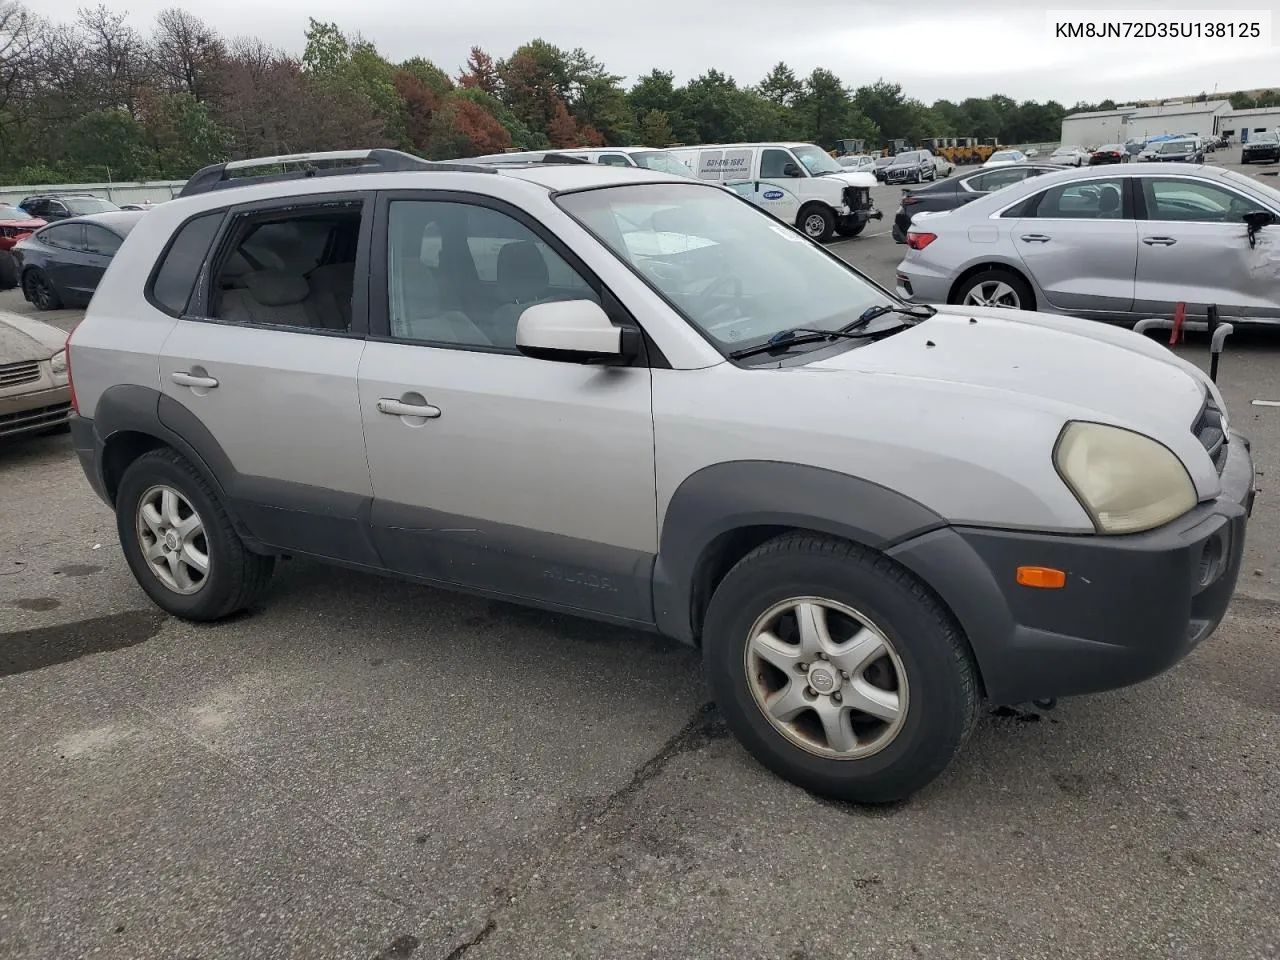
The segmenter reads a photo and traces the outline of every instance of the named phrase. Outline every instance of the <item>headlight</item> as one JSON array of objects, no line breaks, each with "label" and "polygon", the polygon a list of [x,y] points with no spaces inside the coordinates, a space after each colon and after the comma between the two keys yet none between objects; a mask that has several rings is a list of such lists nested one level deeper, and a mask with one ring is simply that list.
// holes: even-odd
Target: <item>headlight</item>
[{"label": "headlight", "polygon": [[1054,454],[1057,470],[1090,516],[1099,532],[1109,534],[1135,533],[1159,526],[1187,512],[1198,502],[1195,487],[1184,465],[1168,448],[1150,438],[1126,429],[1086,422],[1069,422],[1060,434]]},{"label": "headlight", "polygon": [[61,383],[67,381],[67,357],[65,349],[52,356],[51,361],[50,360],[52,373],[54,380]]}]

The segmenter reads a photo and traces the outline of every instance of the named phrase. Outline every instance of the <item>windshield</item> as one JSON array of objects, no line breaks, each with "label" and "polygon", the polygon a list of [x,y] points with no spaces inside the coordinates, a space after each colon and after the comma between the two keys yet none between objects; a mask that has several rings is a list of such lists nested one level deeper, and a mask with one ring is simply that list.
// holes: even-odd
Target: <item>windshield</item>
[{"label": "windshield", "polygon": [[1108,144],[1100,147],[1098,152],[1124,152],[1124,147],[1120,144]]},{"label": "windshield", "polygon": [[853,269],[809,242],[799,232],[724,190],[692,184],[663,183],[620,186],[562,194],[556,203],[593,233],[689,321],[726,350],[758,345],[778,332],[796,327],[836,329],[859,317],[869,307],[895,303],[890,296],[859,276]]},{"label": "windshield", "polygon": [[1252,137],[1250,142],[1261,142],[1274,143],[1280,140],[1280,135],[1273,133],[1255,133]]},{"label": "windshield", "polygon": [[1170,141],[1159,144],[1158,153],[1182,153],[1191,151],[1194,145],[1189,141]]},{"label": "windshield", "polygon": [[895,159],[895,163],[902,163],[906,164],[919,162],[920,154],[916,152],[905,152],[898,155]]},{"label": "windshield", "polygon": [[1280,189],[1235,171],[1229,170],[1222,170],[1222,177],[1243,185],[1257,193],[1262,195],[1276,208],[1280,209]]},{"label": "windshield", "polygon": [[811,145],[803,145],[792,148],[793,154],[800,160],[811,176],[815,176],[826,173],[838,173],[843,171],[840,165],[827,153],[818,147]]},{"label": "windshield", "polygon": [[96,198],[69,198],[64,201],[70,213],[77,216],[115,211],[121,209],[112,202]]},{"label": "windshield", "polygon": [[880,167],[890,165],[895,158],[883,156],[875,159],[875,166]]},{"label": "windshield", "polygon": [[993,160],[1016,160],[1020,158],[1020,154],[1013,152],[998,152],[993,154],[991,158]]},{"label": "windshield", "polygon": [[0,220],[27,220],[31,219],[30,215],[18,208],[6,205],[0,205]]},{"label": "windshield", "polygon": [[667,151],[653,150],[654,151],[636,152],[632,153],[631,157],[638,166],[652,170],[681,176],[690,177],[694,176],[692,169]]}]

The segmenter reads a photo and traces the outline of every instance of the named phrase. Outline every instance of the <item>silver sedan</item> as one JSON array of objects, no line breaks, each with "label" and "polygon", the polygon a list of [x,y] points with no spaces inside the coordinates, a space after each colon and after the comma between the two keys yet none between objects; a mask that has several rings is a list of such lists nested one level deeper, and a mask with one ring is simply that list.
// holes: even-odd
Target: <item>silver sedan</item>
[{"label": "silver sedan", "polygon": [[1050,173],[1011,186],[952,211],[917,220],[907,233],[908,252],[898,268],[898,295],[916,302],[994,306],[1130,322],[1142,317],[1169,317],[1179,302],[1186,303],[1188,317],[1204,317],[1207,305],[1218,305],[1224,319],[1280,325],[1280,191],[1238,173],[1216,167],[1151,163]]}]

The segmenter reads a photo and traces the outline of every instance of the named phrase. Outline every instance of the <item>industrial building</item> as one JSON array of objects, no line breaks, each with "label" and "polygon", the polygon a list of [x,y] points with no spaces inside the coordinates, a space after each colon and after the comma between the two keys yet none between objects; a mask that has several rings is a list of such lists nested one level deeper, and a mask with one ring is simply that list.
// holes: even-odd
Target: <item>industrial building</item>
[{"label": "industrial building", "polygon": [[1280,107],[1235,110],[1219,119],[1219,133],[1228,136],[1233,143],[1240,143],[1247,139],[1249,134],[1267,131],[1274,132],[1280,130]]},{"label": "industrial building", "polygon": [[1062,123],[1061,143],[1089,148],[1106,143],[1122,143],[1132,138],[1146,138],[1168,134],[1211,136],[1218,132],[1221,118],[1231,114],[1231,104],[1224,100],[1211,100],[1203,102],[1176,101],[1153,107],[1123,106],[1113,110],[1077,113],[1066,116]]}]

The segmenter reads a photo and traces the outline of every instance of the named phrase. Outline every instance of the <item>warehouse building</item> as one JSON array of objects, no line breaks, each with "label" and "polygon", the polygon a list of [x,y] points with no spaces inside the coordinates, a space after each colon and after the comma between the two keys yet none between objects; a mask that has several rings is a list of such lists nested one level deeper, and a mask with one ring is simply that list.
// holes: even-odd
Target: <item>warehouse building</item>
[{"label": "warehouse building", "polygon": [[1221,118],[1232,113],[1228,100],[1202,102],[1170,102],[1154,107],[1123,106],[1114,110],[1077,113],[1066,116],[1062,123],[1062,143],[1089,148],[1106,143],[1124,142],[1133,138],[1146,138],[1168,134],[1211,136],[1218,132]]},{"label": "warehouse building", "polygon": [[1280,131],[1280,108],[1273,107],[1233,111],[1222,116],[1219,122],[1219,133],[1228,136],[1232,143],[1240,143],[1247,139],[1249,134],[1267,131],[1272,132]]}]

